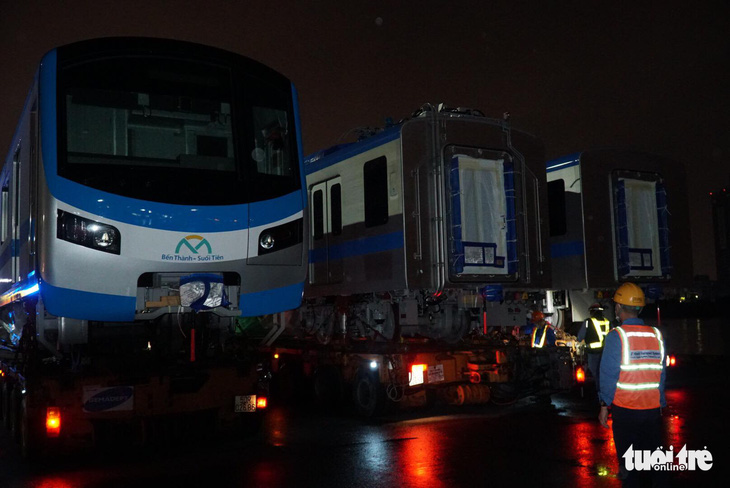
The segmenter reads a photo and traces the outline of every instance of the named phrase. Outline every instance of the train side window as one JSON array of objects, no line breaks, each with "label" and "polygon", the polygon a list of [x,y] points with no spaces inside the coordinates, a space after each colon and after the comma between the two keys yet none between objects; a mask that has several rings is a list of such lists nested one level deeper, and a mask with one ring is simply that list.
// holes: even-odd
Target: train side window
[{"label": "train side window", "polygon": [[329,202],[331,210],[331,227],[332,225],[331,233],[334,235],[341,235],[342,231],[342,216],[341,193],[341,184],[337,183],[332,186],[330,190],[330,198]]},{"label": "train side window", "polygon": [[324,202],[322,190],[318,190],[313,193],[312,200],[313,229],[312,236],[315,241],[322,238],[324,234]]},{"label": "train side window", "polygon": [[0,230],[0,244],[4,243],[7,240],[8,232],[10,211],[9,188],[7,185],[3,185],[0,200],[1,229]]},{"label": "train side window", "polygon": [[565,192],[565,182],[561,178],[547,183],[548,191],[549,225],[550,237],[562,236],[567,233],[567,222]]},{"label": "train side window", "polygon": [[388,192],[387,169],[387,161],[385,155],[365,163],[363,168],[364,192],[365,226],[370,227],[386,224],[388,220]]}]

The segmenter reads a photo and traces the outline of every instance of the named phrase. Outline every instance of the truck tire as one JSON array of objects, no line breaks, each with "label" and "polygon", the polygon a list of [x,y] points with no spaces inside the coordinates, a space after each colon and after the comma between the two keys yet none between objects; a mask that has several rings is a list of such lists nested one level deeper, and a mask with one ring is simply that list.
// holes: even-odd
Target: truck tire
[{"label": "truck tire", "polygon": [[372,417],[381,412],[384,406],[385,398],[383,389],[378,379],[373,373],[359,369],[355,376],[353,384],[353,399],[357,413],[362,416],[367,417]]}]

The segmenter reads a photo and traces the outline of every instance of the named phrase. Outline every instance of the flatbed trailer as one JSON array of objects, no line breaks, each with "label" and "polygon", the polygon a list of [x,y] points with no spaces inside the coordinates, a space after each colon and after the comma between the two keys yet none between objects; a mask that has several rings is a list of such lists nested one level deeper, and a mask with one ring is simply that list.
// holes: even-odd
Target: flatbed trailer
[{"label": "flatbed trailer", "polygon": [[323,345],[310,341],[285,339],[264,350],[270,355],[273,378],[272,395],[275,399],[291,399],[296,396],[314,399],[320,406],[331,407],[351,401],[357,413],[367,417],[398,409],[418,408],[435,403],[462,405],[512,402],[521,396],[538,391],[546,393],[570,388],[574,385],[575,363],[574,349],[565,345],[539,348],[516,343],[500,344],[483,340],[454,345],[424,340],[405,339],[401,342],[345,341]]},{"label": "flatbed trailer", "polygon": [[0,351],[0,422],[20,444],[23,457],[32,460],[63,449],[88,448],[98,446],[122,445],[139,446],[176,441],[214,434],[251,432],[260,424],[267,403],[269,374],[255,348],[243,347],[237,352],[214,358],[199,357],[195,360],[158,361],[152,350],[125,359],[113,355],[81,368],[75,368],[63,361],[39,357],[27,348],[24,353],[4,346]]}]

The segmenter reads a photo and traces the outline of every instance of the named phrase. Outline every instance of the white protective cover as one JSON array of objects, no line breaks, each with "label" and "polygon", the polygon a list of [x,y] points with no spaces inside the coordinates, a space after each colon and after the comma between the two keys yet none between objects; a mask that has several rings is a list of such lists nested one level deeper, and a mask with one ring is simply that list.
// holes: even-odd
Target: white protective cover
[{"label": "white protective cover", "polygon": [[630,249],[637,249],[642,251],[629,251],[630,274],[634,276],[661,276],[661,262],[659,244],[659,232],[656,193],[656,182],[631,179],[624,179],[628,233],[628,244]]},{"label": "white protective cover", "polygon": [[[507,261],[507,250],[506,199],[504,181],[504,160],[479,159],[463,155],[455,155],[458,159],[461,210],[462,239],[465,243],[470,242],[485,244],[496,244],[496,254],[491,247],[480,247],[464,245],[465,261],[464,273],[475,274],[508,274]],[[502,267],[494,266],[497,257],[502,257]]]}]

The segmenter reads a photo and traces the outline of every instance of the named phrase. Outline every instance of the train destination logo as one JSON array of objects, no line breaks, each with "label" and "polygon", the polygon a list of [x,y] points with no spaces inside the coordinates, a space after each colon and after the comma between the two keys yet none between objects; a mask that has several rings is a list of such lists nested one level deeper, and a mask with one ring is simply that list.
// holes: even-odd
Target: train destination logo
[{"label": "train destination logo", "polygon": [[161,260],[166,261],[206,262],[223,260],[224,256],[213,253],[212,247],[205,237],[198,235],[189,235],[182,238],[177,245],[174,254],[162,254]]},{"label": "train destination logo", "polygon": [[674,453],[674,447],[670,445],[669,450],[663,451],[661,447],[653,451],[645,450],[635,450],[632,444],[623,455],[625,467],[629,472],[634,470],[641,471],[694,471],[698,469],[704,471],[708,471],[713,466],[713,459],[712,455],[706,447],[702,450],[688,450],[685,445],[678,452]]}]

